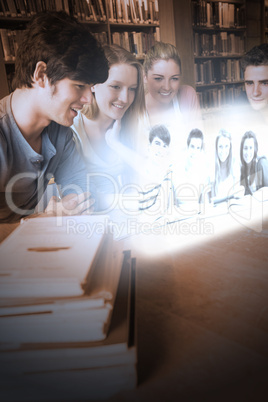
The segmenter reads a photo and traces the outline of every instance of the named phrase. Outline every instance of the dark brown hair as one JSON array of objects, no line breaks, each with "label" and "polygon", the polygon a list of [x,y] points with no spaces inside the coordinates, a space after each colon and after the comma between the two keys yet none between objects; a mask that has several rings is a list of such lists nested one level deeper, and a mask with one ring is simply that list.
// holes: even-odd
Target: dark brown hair
[{"label": "dark brown hair", "polygon": [[31,88],[33,83],[32,79],[36,65],[40,61],[46,62],[46,75],[53,86],[57,81],[67,78],[80,81],[89,84],[104,82],[108,76],[108,65],[103,50],[86,26],[80,23],[74,18],[63,12],[42,12],[35,15],[25,31],[16,56],[14,87],[20,88],[25,87]]}]

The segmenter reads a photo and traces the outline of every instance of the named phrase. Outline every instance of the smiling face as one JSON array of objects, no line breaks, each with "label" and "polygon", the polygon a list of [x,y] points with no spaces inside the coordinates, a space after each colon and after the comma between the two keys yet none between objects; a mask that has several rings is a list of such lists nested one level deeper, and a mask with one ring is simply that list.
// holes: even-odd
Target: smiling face
[{"label": "smiling face", "polygon": [[180,83],[180,75],[181,73],[180,68],[176,62],[172,59],[167,60],[163,60],[159,59],[152,66],[152,67],[148,72],[145,78],[145,82],[147,86],[149,94],[158,102],[166,104],[169,104],[172,100],[177,94],[179,89]]},{"label": "smiling face", "polygon": [[200,154],[202,149],[202,142],[201,138],[198,138],[192,137],[188,147],[188,154],[191,160],[193,160],[197,158]]},{"label": "smiling face", "polygon": [[[66,78],[59,81],[54,85],[47,84],[47,97],[44,93],[45,98],[43,99],[47,115],[50,121],[54,121],[64,126],[72,126],[74,117],[77,115],[77,110],[82,109],[83,105],[88,103],[89,104],[91,103],[93,96],[91,90],[91,85],[89,85],[79,81],[74,81]],[[48,101],[45,103],[46,99]]]},{"label": "smiling face", "polygon": [[150,155],[154,157],[159,157],[164,158],[168,155],[169,151],[169,147],[163,140],[156,136],[152,141],[150,145]]},{"label": "smiling face", "polygon": [[138,84],[138,73],[136,67],[126,64],[115,64],[110,67],[108,80],[102,84],[98,84],[93,87],[93,92],[95,92],[95,97],[99,110],[100,115],[111,120],[112,121],[121,119],[128,108],[130,107],[134,100]]},{"label": "smiling face", "polygon": [[243,158],[245,162],[245,163],[249,164],[253,160],[254,154],[254,139],[252,138],[248,138],[246,139],[245,139],[243,147]]},{"label": "smiling face", "polygon": [[251,106],[255,110],[260,110],[268,107],[268,65],[262,65],[258,66],[248,66],[245,70],[245,88],[247,96]]},{"label": "smiling face", "polygon": [[218,157],[219,159],[222,163],[226,161],[229,155],[230,149],[230,140],[227,138],[223,136],[221,136],[218,141],[217,147],[217,151]]}]

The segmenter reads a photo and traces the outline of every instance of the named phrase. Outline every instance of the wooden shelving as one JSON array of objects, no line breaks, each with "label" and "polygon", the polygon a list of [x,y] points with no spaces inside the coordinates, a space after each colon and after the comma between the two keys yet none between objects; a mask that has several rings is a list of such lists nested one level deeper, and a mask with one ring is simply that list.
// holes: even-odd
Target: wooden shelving
[{"label": "wooden shelving", "polygon": [[263,38],[262,38],[264,43],[268,43],[268,0],[263,0],[263,21],[262,19],[263,27]]},{"label": "wooden shelving", "polygon": [[[154,44],[155,40],[160,40],[160,28],[159,21],[158,0],[93,0],[89,1],[85,0],[71,0],[53,1],[50,2],[52,10],[56,10],[62,9],[77,18],[82,22],[90,26],[93,34],[95,35],[96,39],[103,43],[116,43],[126,48],[135,55],[138,59],[142,59],[149,48]],[[11,84],[14,71],[16,48],[19,44],[18,33],[25,28],[32,15],[39,11],[44,11],[40,6],[45,2],[27,2],[28,9],[23,11],[20,16],[11,16],[12,3],[15,0],[11,0],[5,3],[10,6],[10,14],[3,11],[2,3],[0,0],[0,29],[2,40],[2,47],[0,39],[0,94],[1,98],[13,90]],[[111,6],[113,9],[113,14],[111,17]],[[33,3],[35,8],[31,9]]]},{"label": "wooden shelving", "polygon": [[238,1],[228,0],[220,2],[216,0],[209,1],[191,0],[191,6],[193,47],[194,80],[201,107],[204,109],[217,108],[230,103],[238,96],[242,89],[243,79],[243,74],[240,65],[240,59],[246,50],[246,24],[245,1]]}]

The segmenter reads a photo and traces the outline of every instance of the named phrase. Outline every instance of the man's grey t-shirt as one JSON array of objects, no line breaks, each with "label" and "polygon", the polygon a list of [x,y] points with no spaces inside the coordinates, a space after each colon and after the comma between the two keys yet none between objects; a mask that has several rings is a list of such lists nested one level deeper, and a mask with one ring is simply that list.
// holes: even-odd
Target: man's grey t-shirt
[{"label": "man's grey t-shirt", "polygon": [[34,209],[44,192],[51,177],[53,176],[57,184],[61,189],[63,195],[88,191],[87,184],[86,170],[82,159],[76,149],[71,128],[52,122],[42,131],[42,149],[41,154],[34,151],[24,137],[18,127],[12,113],[11,106],[12,94],[0,100],[0,222],[10,222],[15,221],[26,215],[34,212]]}]

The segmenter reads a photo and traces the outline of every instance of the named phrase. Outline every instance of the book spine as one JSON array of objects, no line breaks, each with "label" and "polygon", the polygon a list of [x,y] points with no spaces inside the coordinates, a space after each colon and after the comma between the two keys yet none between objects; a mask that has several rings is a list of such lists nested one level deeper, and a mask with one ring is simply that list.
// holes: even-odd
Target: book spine
[{"label": "book spine", "polygon": [[113,0],[109,0],[108,4],[109,14],[109,21],[113,23],[115,21],[114,17],[113,8]]},{"label": "book spine", "polygon": [[149,3],[149,23],[153,23],[154,21],[153,6],[152,1],[150,0]]},{"label": "book spine", "polygon": [[106,14],[104,6],[102,0],[98,0],[99,4],[100,11],[101,13],[102,21],[104,21],[105,23],[106,19]]},{"label": "book spine", "polygon": [[117,21],[118,23],[122,23],[122,13],[121,4],[121,0],[115,0],[116,2],[116,7]]},{"label": "book spine", "polygon": [[11,16],[11,12],[9,8],[7,0],[2,0],[2,7],[4,11],[4,16],[9,17]]},{"label": "book spine", "polygon": [[128,17],[127,3],[126,0],[121,0],[122,17],[122,21],[125,23],[128,23],[129,22]]},{"label": "book spine", "polygon": [[145,23],[149,23],[149,19],[148,6],[148,0],[143,0],[144,8],[144,19]]},{"label": "book spine", "polygon": [[130,6],[131,19],[134,24],[137,24],[137,20],[136,11],[135,7],[134,0],[129,0]]},{"label": "book spine", "polygon": [[89,3],[85,0],[83,0],[83,3],[85,4],[83,4],[85,16],[85,20],[88,21],[90,21],[92,19],[91,12],[89,5]]},{"label": "book spine", "polygon": [[14,3],[16,11],[16,16],[18,17],[22,17],[20,6],[19,0],[14,0]]},{"label": "book spine", "polygon": [[7,3],[11,18],[12,17],[17,17],[17,14],[15,4],[13,0],[7,0]]},{"label": "book spine", "polygon": [[69,3],[68,0],[63,0],[63,4],[64,10],[67,14],[71,14],[70,13]]},{"label": "book spine", "polygon": [[0,16],[4,16],[4,10],[3,5],[1,0],[0,1]]},{"label": "book spine", "polygon": [[4,56],[4,60],[7,61],[12,61],[13,58],[12,57],[11,50],[9,42],[8,33],[7,29],[0,29],[0,33],[2,45]]},{"label": "book spine", "polygon": [[155,23],[159,23],[159,7],[158,0],[154,0],[154,21]]},{"label": "book spine", "polygon": [[95,7],[92,2],[91,0],[88,1],[89,0],[87,0],[88,2],[88,3],[90,6],[91,13],[94,21],[97,22],[98,20],[97,13],[96,15]]},{"label": "book spine", "polygon": [[156,27],[155,30],[155,32],[154,37],[155,41],[161,41],[160,34],[160,27]]}]

